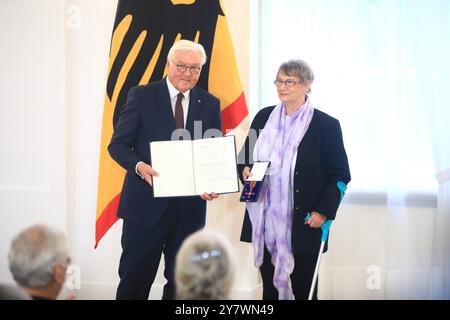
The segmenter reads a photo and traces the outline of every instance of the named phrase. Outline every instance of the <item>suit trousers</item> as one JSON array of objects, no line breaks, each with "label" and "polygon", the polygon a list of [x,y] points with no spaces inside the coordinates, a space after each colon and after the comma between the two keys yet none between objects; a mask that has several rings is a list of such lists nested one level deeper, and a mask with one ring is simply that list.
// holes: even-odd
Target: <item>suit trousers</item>
[{"label": "suit trousers", "polygon": [[180,223],[180,205],[178,199],[172,199],[159,222],[155,225],[150,227],[140,225],[130,222],[124,220],[121,242],[122,246],[122,254],[120,259],[119,270],[120,282],[117,290],[116,299],[120,300],[125,299],[147,300],[159,266],[162,253],[164,253],[165,268],[164,275],[167,281],[163,291],[163,300],[175,299],[176,293],[175,287],[174,272],[176,255],[182,243],[188,234]]},{"label": "suit trousers", "polygon": [[[294,255],[294,269],[291,275],[292,290],[296,300],[307,300],[309,295],[317,259],[317,255]],[[274,271],[274,267],[271,261],[271,256],[266,246],[265,246],[263,262],[260,269],[263,285],[263,300],[278,300],[278,292],[273,283]],[[317,301],[317,282],[314,290],[313,299]]]}]

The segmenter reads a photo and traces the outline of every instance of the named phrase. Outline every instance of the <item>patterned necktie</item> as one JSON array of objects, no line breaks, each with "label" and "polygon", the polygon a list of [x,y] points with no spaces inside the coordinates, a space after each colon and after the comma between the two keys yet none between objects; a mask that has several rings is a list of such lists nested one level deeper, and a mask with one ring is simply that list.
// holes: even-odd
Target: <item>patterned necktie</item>
[{"label": "patterned necktie", "polygon": [[176,128],[179,129],[181,128],[182,130],[184,127],[184,119],[182,103],[181,102],[184,97],[184,95],[180,92],[177,97],[177,100],[175,106],[175,116]]}]

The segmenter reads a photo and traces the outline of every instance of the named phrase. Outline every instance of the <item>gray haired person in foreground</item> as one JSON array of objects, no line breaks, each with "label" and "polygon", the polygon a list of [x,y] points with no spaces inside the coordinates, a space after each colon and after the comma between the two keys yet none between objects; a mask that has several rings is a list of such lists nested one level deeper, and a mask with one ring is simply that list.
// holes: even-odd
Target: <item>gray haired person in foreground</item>
[{"label": "gray haired person in foreground", "polygon": [[17,284],[22,288],[35,300],[55,300],[60,292],[64,283],[66,271],[70,261],[67,251],[65,237],[63,233],[50,227],[43,225],[35,225],[26,229],[20,233],[13,239],[8,256],[9,260],[9,267],[13,277]]},{"label": "gray haired person in foreground", "polygon": [[201,230],[190,235],[183,243],[177,255],[175,275],[177,294],[177,299],[184,300],[220,300],[229,299],[235,275],[235,260],[234,253],[228,240],[219,233],[205,230]]}]

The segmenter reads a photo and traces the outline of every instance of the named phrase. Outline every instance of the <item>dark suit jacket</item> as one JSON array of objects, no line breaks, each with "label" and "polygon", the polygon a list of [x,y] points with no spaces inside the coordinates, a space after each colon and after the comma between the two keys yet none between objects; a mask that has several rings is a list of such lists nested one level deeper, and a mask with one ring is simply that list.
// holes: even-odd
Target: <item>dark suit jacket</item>
[{"label": "dark suit jacket", "polygon": [[[321,229],[313,229],[303,223],[307,212],[315,211],[325,215],[329,219],[334,220],[340,200],[340,193],[336,186],[337,181],[342,181],[347,184],[351,179],[348,162],[344,147],[340,125],[338,121],[325,113],[315,109],[310,125],[298,149],[294,177],[294,205],[292,239],[292,247],[294,254],[317,254],[320,248]],[[256,130],[258,137],[260,132],[264,127],[275,106],[262,109],[255,117],[250,128]],[[240,159],[245,159],[245,164],[239,165],[239,173],[242,182],[242,171],[245,166],[251,166],[254,146],[250,146],[248,137],[240,155]],[[252,234],[252,228],[249,216],[246,210],[240,241],[251,242]],[[328,249],[326,244],[324,252]]]},{"label": "dark suit jacket", "polygon": [[[128,99],[124,106],[108,148],[111,157],[124,168],[128,171],[123,185],[118,212],[118,216],[127,221],[146,226],[153,226],[158,222],[169,203],[170,198],[154,198],[152,190],[148,183],[135,173],[135,165],[141,160],[151,165],[150,142],[170,140],[172,132],[176,127],[166,79],[146,85],[134,87],[129,90]],[[203,89],[195,87],[190,92],[190,99],[186,125],[186,128],[194,139],[194,121],[202,121],[202,134],[209,129],[221,129],[220,101],[215,97]],[[179,198],[183,222],[187,228],[194,230],[203,226],[205,221],[206,203],[199,196]]]}]

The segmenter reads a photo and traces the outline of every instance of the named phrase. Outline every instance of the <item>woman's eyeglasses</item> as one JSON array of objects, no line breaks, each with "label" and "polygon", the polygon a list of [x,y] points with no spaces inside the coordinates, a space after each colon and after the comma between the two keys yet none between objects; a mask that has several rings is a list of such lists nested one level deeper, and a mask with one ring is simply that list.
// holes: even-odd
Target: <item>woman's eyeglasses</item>
[{"label": "woman's eyeglasses", "polygon": [[299,81],[289,80],[282,80],[276,79],[274,82],[274,83],[277,87],[281,87],[283,84],[287,87],[292,87],[300,83]]}]

